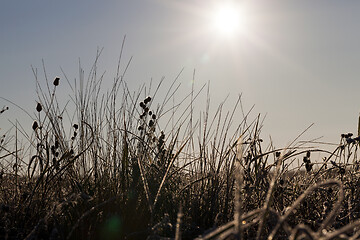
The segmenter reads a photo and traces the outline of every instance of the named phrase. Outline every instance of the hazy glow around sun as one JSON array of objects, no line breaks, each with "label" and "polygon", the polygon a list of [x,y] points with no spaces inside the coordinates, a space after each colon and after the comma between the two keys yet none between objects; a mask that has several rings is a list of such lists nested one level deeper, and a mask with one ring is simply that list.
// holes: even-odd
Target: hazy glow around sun
[{"label": "hazy glow around sun", "polygon": [[219,34],[228,35],[233,35],[240,32],[244,31],[245,25],[245,17],[243,12],[242,12],[240,7],[234,4],[223,4],[225,5],[220,5],[215,8],[213,18],[213,26],[215,29]]}]

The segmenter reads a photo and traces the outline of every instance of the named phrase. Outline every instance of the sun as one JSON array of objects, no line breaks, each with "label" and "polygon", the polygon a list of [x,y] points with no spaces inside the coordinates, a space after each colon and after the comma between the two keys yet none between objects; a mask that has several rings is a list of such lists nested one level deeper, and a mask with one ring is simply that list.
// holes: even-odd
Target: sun
[{"label": "sun", "polygon": [[223,4],[225,5],[220,5],[215,8],[212,21],[213,21],[212,25],[214,30],[219,34],[227,36],[234,35],[243,32],[245,28],[245,17],[244,13],[240,7],[241,6],[239,6],[235,4]]}]

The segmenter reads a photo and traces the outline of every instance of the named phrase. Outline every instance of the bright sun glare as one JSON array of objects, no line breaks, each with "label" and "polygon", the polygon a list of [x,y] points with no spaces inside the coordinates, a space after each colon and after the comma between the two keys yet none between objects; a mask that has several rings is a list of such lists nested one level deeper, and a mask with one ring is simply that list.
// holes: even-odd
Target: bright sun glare
[{"label": "bright sun glare", "polygon": [[244,15],[239,6],[238,6],[234,4],[226,4],[228,5],[224,5],[216,7],[215,12],[213,18],[213,26],[218,33],[226,36],[233,35],[240,32],[244,31],[245,23]]}]

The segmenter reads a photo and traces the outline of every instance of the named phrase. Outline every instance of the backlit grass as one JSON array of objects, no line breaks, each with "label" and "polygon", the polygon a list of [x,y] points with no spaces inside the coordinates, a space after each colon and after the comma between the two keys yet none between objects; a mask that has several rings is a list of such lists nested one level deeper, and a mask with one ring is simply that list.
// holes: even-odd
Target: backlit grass
[{"label": "backlit grass", "polygon": [[[357,239],[359,234],[360,216],[359,164],[357,154],[360,138],[349,133],[341,134],[339,144],[332,152],[304,146],[295,141],[284,149],[266,146],[260,135],[262,126],[260,115],[251,119],[251,109],[247,112],[243,108],[240,96],[230,111],[225,111],[223,102],[212,115],[209,110],[210,100],[206,99],[206,106],[197,119],[193,108],[199,100],[199,91],[193,90],[176,103],[171,101],[178,92],[177,78],[165,92],[161,84],[151,89],[143,87],[133,94],[127,87],[123,72],[116,75],[112,88],[102,94],[100,89],[104,76],[96,74],[98,55],[87,80],[82,74],[78,82],[72,84],[65,76],[47,79],[45,86],[40,84],[40,78],[34,70],[37,86],[37,98],[26,125],[15,124],[10,132],[1,132],[0,145],[0,239],[224,239]],[[73,91],[69,96],[59,95],[57,90],[67,83]],[[322,152],[324,159],[313,159],[314,152]],[[236,112],[242,112],[242,119],[234,118]],[[4,107],[0,112],[2,118],[8,109]],[[25,139],[26,144],[20,144],[19,138]],[[164,93],[161,100],[158,91]]]}]

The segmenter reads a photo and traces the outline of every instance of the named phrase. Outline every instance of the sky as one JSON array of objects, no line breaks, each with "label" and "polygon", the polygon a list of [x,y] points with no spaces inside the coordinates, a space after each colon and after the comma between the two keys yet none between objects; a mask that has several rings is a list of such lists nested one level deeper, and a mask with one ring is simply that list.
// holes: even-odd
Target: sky
[{"label": "sky", "polygon": [[[253,114],[265,116],[262,138],[272,137],[274,144],[280,147],[285,145],[314,122],[313,127],[302,137],[303,141],[321,137],[320,141],[337,143],[341,133],[356,132],[359,114],[360,64],[360,1],[322,0],[315,1],[305,0],[300,1],[282,0],[232,1],[239,8],[244,22],[241,30],[230,35],[216,30],[211,25],[214,14],[226,1],[194,0],[116,0],[99,1],[95,0],[57,1],[39,0],[25,1],[3,0],[0,5],[0,96],[17,104],[34,114],[36,103],[35,80],[31,67],[37,68],[41,77],[43,60],[50,80],[57,76],[63,78],[61,67],[70,79],[78,78],[79,59],[84,70],[88,73],[95,58],[97,49],[103,48],[99,66],[101,71],[106,71],[104,85],[111,87],[123,39],[126,34],[122,67],[132,57],[126,78],[129,88],[135,90],[152,79],[156,82],[165,77],[165,86],[169,85],[183,68],[179,81],[183,85],[178,98],[190,91],[195,69],[194,87],[199,90],[203,84],[210,84],[211,103],[215,108],[228,96],[226,107],[231,108],[240,93],[245,109],[249,109],[254,105]],[[9,110],[0,116],[1,133],[16,117],[25,122],[30,119],[6,100],[0,99],[0,107],[9,106]],[[201,98],[194,103],[202,107],[207,99]]]}]

